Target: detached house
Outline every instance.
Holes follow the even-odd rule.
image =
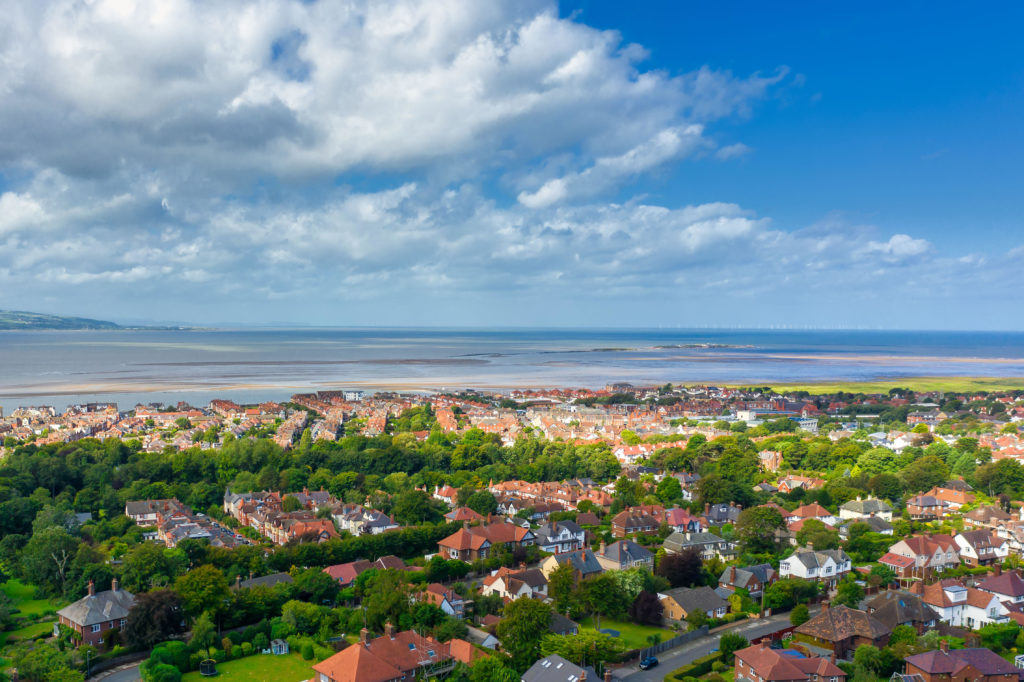
[[[667,537],[663,544],[666,552],[678,554],[689,549],[696,549],[700,554],[702,560],[708,560],[717,557],[727,561],[732,559],[737,555],[733,543],[729,542],[714,534],[705,532],[697,533],[680,533],[676,532]]]
[[[551,521],[539,527],[535,532],[536,539],[535,543],[537,547],[543,551],[558,554],[573,551],[583,548],[585,541],[585,531],[572,521]]]
[[[971,566],[982,566],[1000,562],[1009,555],[1008,541],[1000,538],[989,529],[978,529],[960,533],[953,537],[959,548],[959,554],[962,561]]]
[[[643,512],[627,510],[626,509],[613,517],[611,524],[612,528],[612,534],[616,537],[622,538],[639,533],[648,534],[656,533],[660,525],[659,521],[651,515]]]
[[[919,595],[899,590],[885,590],[870,599],[866,605],[866,611],[890,630],[900,625],[908,625],[914,628],[919,634],[923,634],[926,630],[936,626],[938,618],[936,612],[927,605]]]
[[[851,658],[857,647],[866,644],[881,648],[888,643],[890,629],[868,613],[841,605],[830,608],[826,602],[817,615],[795,629],[795,639],[809,643],[815,646],[832,650],[839,659]]]
[[[949,535],[934,534],[929,536],[910,536],[890,546],[888,553],[881,562],[889,564],[889,555],[905,557],[901,563],[906,564],[905,559],[912,559],[914,564],[909,564],[902,568],[903,577],[928,577],[936,573],[959,565],[959,546]]]
[[[859,497],[855,500],[851,500],[840,506],[839,511],[840,519],[855,519],[878,518],[882,519],[888,522],[892,522],[892,507],[885,501],[875,498],[870,498],[862,499]]]
[[[664,617],[674,620],[684,620],[695,611],[704,613],[707,618],[723,618],[728,611],[728,603],[712,589],[706,586],[695,588],[676,588],[657,594],[664,608]]]
[[[733,566],[726,568],[719,579],[719,587],[732,593],[737,589],[745,589],[753,599],[759,599],[765,587],[769,586],[776,581],[777,574],[770,564],[760,564],[740,568]]]
[[[81,643],[96,646],[103,644],[104,634],[113,629],[123,629],[127,622],[128,613],[134,602],[134,594],[120,588],[118,579],[113,579],[111,590],[96,593],[93,581],[89,581],[87,595],[81,599],[65,607],[57,612],[58,620],[54,625],[54,636],[58,636],[58,625],[65,625],[77,633]]]
[[[783,578],[792,576],[822,582],[830,589],[835,587],[839,580],[851,571],[851,558],[842,550],[814,550],[800,549],[780,562],[779,576]]]
[[[908,514],[915,520],[935,520],[944,518],[946,512],[949,508],[948,502],[943,501],[932,495],[924,494],[908,498],[906,507]]]
[[[482,594],[486,596],[496,594],[509,601],[524,597],[534,597],[543,599],[547,594],[547,578],[541,570],[521,567],[517,570],[506,567],[501,567],[482,580]]]
[[[959,510],[963,505],[971,503],[975,501],[975,495],[962,489],[936,486],[923,494],[927,496],[932,496],[946,503],[951,510]]]
[[[596,554],[597,560],[605,570],[624,570],[635,567],[642,567],[652,571],[654,555],[644,547],[630,540],[620,540],[606,546],[602,543],[601,547]]]
[[[428,585],[422,594],[422,601],[433,604],[442,610],[443,612],[460,620],[464,618],[465,614],[466,601],[459,595],[452,590],[438,583],[433,583]]]
[[[470,562],[486,558],[496,547],[504,547],[510,549],[533,545],[536,537],[533,532],[510,521],[506,520],[475,526],[466,526],[438,542],[439,553],[446,558]]]
[[[997,595],[964,585],[957,579],[944,579],[930,585],[915,584],[911,589],[915,593],[920,595],[925,603],[937,613],[939,620],[955,627],[963,627],[976,629],[992,623],[1008,622],[1008,610],[1001,602]]]
[[[604,570],[595,553],[589,549],[582,550],[549,556],[541,563],[540,569],[547,579],[558,566],[567,563],[572,566],[577,581],[591,576],[600,574]]]
[[[763,641],[735,652],[735,663],[734,674],[736,682],[846,682],[847,674],[835,664],[833,659],[821,657],[807,657],[793,650],[777,650],[771,648]]]
[[[950,650],[947,642],[943,640],[939,649],[906,657],[906,673],[903,677],[913,679],[918,677],[924,682],[1018,682],[1021,671],[1012,664],[988,649],[974,648]]]
[[[996,595],[1002,602],[1016,605],[1024,603],[1024,580],[1017,571],[1002,572],[1000,566],[996,565],[993,574],[978,584],[976,589]]]

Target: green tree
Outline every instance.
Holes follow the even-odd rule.
[[[45,593],[52,595],[59,595],[63,593],[65,585],[69,578],[71,563],[77,552],[79,541],[68,534],[64,528],[51,527],[34,534],[22,550],[20,570],[22,577],[42,588]]]
[[[621,641],[601,632],[589,631],[583,631],[575,635],[563,635],[547,634],[542,638],[540,647],[542,656],[557,654],[578,665],[593,665],[600,676],[603,672],[603,668],[606,663],[618,661],[625,648]]]
[[[402,615],[408,613],[410,606],[409,591],[404,572],[392,569],[377,572],[357,591],[361,593],[368,626],[379,631],[385,623],[398,624]]]
[[[727,632],[721,636],[719,646],[722,656],[722,661],[728,666],[733,665],[733,657],[735,652],[746,647],[750,644],[746,637],[738,633],[732,632]]]
[[[281,507],[282,511],[288,513],[300,511],[304,509],[302,502],[294,495],[286,495],[281,502]]]
[[[658,483],[656,487],[656,495],[663,503],[667,505],[682,499],[682,491],[681,484],[678,479],[673,476],[665,476]]]
[[[566,562],[558,565],[548,576],[548,593],[553,600],[556,611],[563,614],[570,610],[575,602],[575,575],[571,562]]]
[[[226,610],[226,603],[230,594],[228,582],[223,573],[213,565],[205,564],[190,571],[176,580],[174,589],[180,597],[185,611],[191,615],[197,615],[208,610],[218,614]]]
[[[838,532],[832,529],[823,522],[817,519],[806,519],[796,535],[797,543],[802,546],[812,547],[817,550],[836,549],[839,547],[839,539]]]
[[[631,601],[614,576],[603,573],[588,578],[581,582],[578,591],[580,602],[595,618],[595,627],[600,630],[600,620],[601,616],[620,617],[626,613]]]
[[[466,506],[484,516],[497,512],[497,501],[493,494],[486,490],[481,490],[470,495],[466,502]]]
[[[198,649],[207,648],[215,644],[216,640],[216,627],[209,612],[205,611],[193,622],[191,632],[190,645],[194,650]]]
[[[513,668],[522,673],[540,657],[540,641],[548,631],[552,616],[551,607],[543,602],[523,597],[512,602],[505,607],[504,616],[498,625],[497,633],[506,651],[511,657]]]
[[[864,589],[850,576],[848,576],[838,583],[836,595],[831,602],[835,605],[845,605],[853,609],[859,608],[860,601],[864,598]]]
[[[777,548],[775,536],[775,531],[784,527],[784,521],[780,512],[772,507],[752,507],[743,510],[739,515],[734,530],[734,538],[739,541],[744,552],[756,554],[771,552]]]
[[[442,515],[433,503],[430,497],[422,490],[409,490],[395,496],[394,504],[392,509],[395,519],[400,523],[406,525],[414,525],[427,522],[436,522],[442,520]]]
[[[164,589],[138,593],[128,614],[124,635],[129,646],[141,648],[151,648],[156,644],[182,632],[183,611],[180,598],[174,591]]]
[[[474,663],[469,676],[470,682],[518,682],[520,678],[516,671],[506,666],[503,660],[497,656],[493,655],[480,659]]]
[[[796,627],[806,622],[810,619],[809,608],[804,604],[798,604],[792,609],[790,616],[790,621],[792,626]]]

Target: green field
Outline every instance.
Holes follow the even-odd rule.
[[[10,598],[12,605],[20,611],[19,616],[30,618],[35,617],[47,611],[59,609],[62,604],[53,600],[35,598],[36,592],[36,587],[32,585],[27,585],[16,579],[12,579],[0,586],[4,593]]]
[[[218,675],[213,679],[235,681],[254,681],[273,680],[277,682],[302,682],[313,677],[312,661],[306,661],[298,654],[276,656],[268,654],[257,654],[247,657],[217,664]],[[182,682],[199,682],[206,679],[197,672],[192,672],[182,676]]]
[[[657,634],[661,636],[662,641],[669,639],[678,633],[671,630],[659,627],[639,625],[629,622],[602,618],[600,622],[601,629],[611,629],[619,631],[619,640],[623,642],[627,649],[638,649],[650,646],[647,637],[653,634]],[[595,629],[592,617],[588,617],[578,621],[582,629]]]
[[[17,640],[26,639],[32,639],[39,635],[52,632],[54,621],[50,620],[32,624],[19,629],[0,633],[0,638],[6,638],[5,643],[12,643]]]
[[[908,388],[917,392],[941,391],[954,393],[984,391],[1006,391],[1024,388],[1024,379],[987,377],[911,377],[913,378],[891,379],[857,382],[821,382],[797,384],[770,384],[773,389],[780,392],[793,391],[806,391],[812,394],[828,394],[840,392],[875,394],[886,393],[893,388]]]

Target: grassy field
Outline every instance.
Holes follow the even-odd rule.
[[[611,629],[619,631],[619,638],[628,649],[637,649],[651,646],[646,637],[653,634],[659,634],[662,640],[667,640],[674,636],[675,632],[668,629],[651,626],[638,625],[630,622],[602,618],[600,622],[601,629]],[[594,624],[591,616],[578,621],[582,629],[594,629]]]
[[[19,629],[0,633],[0,638],[6,638],[6,643],[11,643],[17,640],[26,639],[31,639],[39,635],[52,632],[54,620],[50,620],[37,623],[26,626]]]
[[[917,392],[940,391],[953,393],[983,391],[1004,391],[1024,388],[1024,379],[985,377],[913,377],[898,379],[891,379],[860,382],[826,382],[795,384],[771,384],[772,388],[779,392],[803,390],[813,394],[827,394],[841,391],[853,393],[886,393],[893,388],[909,388]]]
[[[275,680],[275,682],[300,682],[313,678],[312,661],[305,661],[298,653],[278,656],[259,654],[217,664],[218,675],[213,679],[232,681],[252,681]],[[182,676],[182,682],[199,682],[206,679],[197,672],[192,672]]]
[[[52,600],[35,598],[36,587],[32,585],[27,585],[16,579],[12,579],[3,584],[0,588],[11,599],[12,605],[20,611],[20,616],[30,618],[40,615],[46,611],[59,609],[62,604]]]

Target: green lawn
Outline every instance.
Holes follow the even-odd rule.
[[[803,390],[813,394],[829,394],[841,391],[855,393],[886,393],[892,388],[909,388],[917,392],[938,391],[952,392],[993,391],[1004,391],[1024,388],[1024,380],[1011,378],[981,377],[932,377],[924,376],[887,380],[878,380],[859,382],[822,382],[799,384],[772,384],[773,389],[780,392]]]
[[[646,637],[653,634],[660,635],[662,641],[669,639],[678,633],[668,629],[652,626],[638,625],[630,622],[601,618],[600,623],[601,629],[611,629],[619,631],[619,638],[628,649],[637,649],[651,646]],[[582,629],[595,629],[592,617],[588,617],[578,621]]]
[[[57,610],[63,603],[46,599],[35,599],[36,587],[32,585],[27,585],[16,579],[12,579],[3,584],[0,588],[11,599],[12,605],[20,611],[20,616],[31,618],[39,615],[48,610]]]
[[[257,654],[247,657],[217,664],[218,676],[211,679],[238,681],[254,681],[273,680],[277,682],[302,682],[313,677],[312,661],[306,661],[298,654],[276,656],[268,654]],[[182,682],[200,682],[209,678],[204,678],[197,672],[192,672],[182,676]]]
[[[31,639],[43,633],[48,633],[52,632],[54,620],[35,623],[16,630],[0,633],[0,637],[5,637],[7,643],[23,639]]]

